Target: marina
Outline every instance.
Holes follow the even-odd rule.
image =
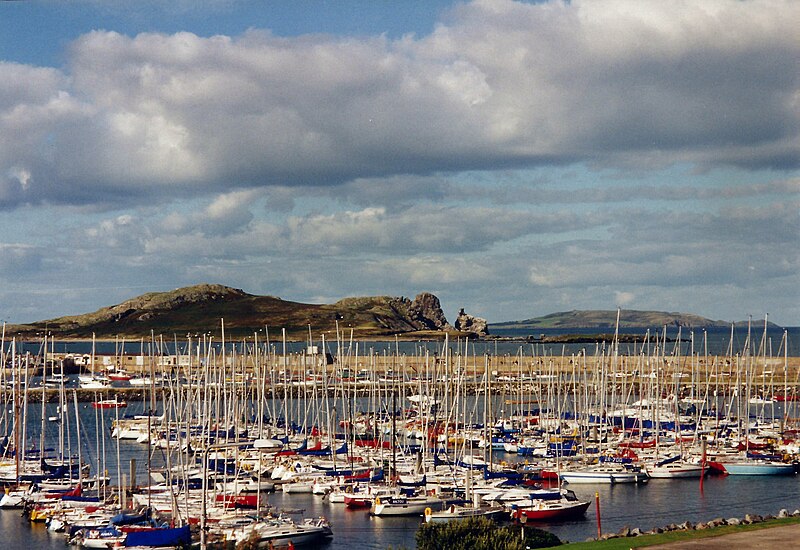
[[[601,506],[604,531],[632,525],[645,530],[672,522],[701,521],[750,513],[770,514],[796,509],[798,360],[789,356],[789,332],[776,341],[750,330],[742,348],[725,355],[708,355],[704,341],[685,349],[656,334],[625,351],[614,341],[562,355],[526,353],[522,344],[515,353],[468,355],[469,342],[415,344],[416,353],[360,353],[337,338],[334,344],[308,342],[296,352],[283,352],[289,343],[234,342],[217,345],[191,339],[168,350],[151,342],[133,361],[94,352],[78,374],[66,374],[51,342],[39,346],[51,355],[20,354],[14,341],[3,344],[3,450],[0,479],[8,489],[0,504],[3,528],[40,538],[45,548],[129,546],[223,548],[250,541],[260,545],[344,548],[356,544],[364,548],[413,547],[415,532],[424,521],[454,521],[477,516],[541,526],[565,540],[578,541],[597,536],[594,517]]]

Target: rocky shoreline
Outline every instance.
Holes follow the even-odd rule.
[[[662,527],[658,527],[648,530],[643,530],[626,526],[616,533],[604,533],[598,538],[593,537],[586,540],[587,542],[632,537],[661,534],[666,532],[687,531],[701,531],[726,526],[751,525],[765,522],[776,519],[783,519],[791,517],[800,517],[800,509],[796,509],[790,514],[787,509],[781,509],[777,515],[769,515],[747,514],[741,519],[736,517],[726,518],[719,517],[706,522],[695,523],[688,521],[678,524],[673,523]]]

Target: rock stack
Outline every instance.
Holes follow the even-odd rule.
[[[467,314],[462,307],[459,312],[458,316],[455,322],[455,329],[459,331],[475,334],[479,336],[485,336],[489,334],[487,320]]]

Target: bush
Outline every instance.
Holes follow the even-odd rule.
[[[473,518],[465,520],[450,521],[445,523],[428,523],[423,525],[416,534],[416,542],[417,550],[438,550],[442,549],[453,550],[524,550],[528,548],[544,548],[561,545],[561,541],[553,534],[542,530],[530,527],[523,528],[525,537],[523,541],[520,527],[501,527],[489,519],[483,518]]]

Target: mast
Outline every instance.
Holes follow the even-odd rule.
[[[16,336],[12,340],[11,354],[12,352],[12,371],[14,378],[13,403],[14,401],[14,433],[15,473],[16,485],[18,488],[20,476],[20,455],[21,441],[20,426],[21,422],[20,413],[21,408],[20,403],[20,377],[21,373],[14,367],[20,365],[17,359],[16,346]]]
[[[78,452],[78,484],[81,485],[82,483],[82,476],[83,476],[81,447],[80,426],[79,410],[78,405],[77,390],[73,391],[75,413],[76,419],[76,432]],[[71,465],[71,459],[70,461],[70,467]]]
[[[41,403],[41,416],[39,461],[41,470],[44,471],[44,460],[45,438],[45,417],[46,389],[45,380],[47,377],[47,336],[46,332],[44,336],[43,349],[44,350],[43,357],[44,364],[43,367],[43,371]]]
[[[283,366],[282,370],[284,395],[283,394],[284,410],[284,424],[285,436],[288,441],[289,433],[289,419],[288,406],[289,390],[290,386],[287,380],[287,363],[286,340],[286,333],[285,328],[282,328],[282,360]]]
[[[392,468],[391,475],[392,485],[396,484],[397,474],[397,440],[396,436],[397,402],[397,392],[396,388],[393,388],[392,395]]]

